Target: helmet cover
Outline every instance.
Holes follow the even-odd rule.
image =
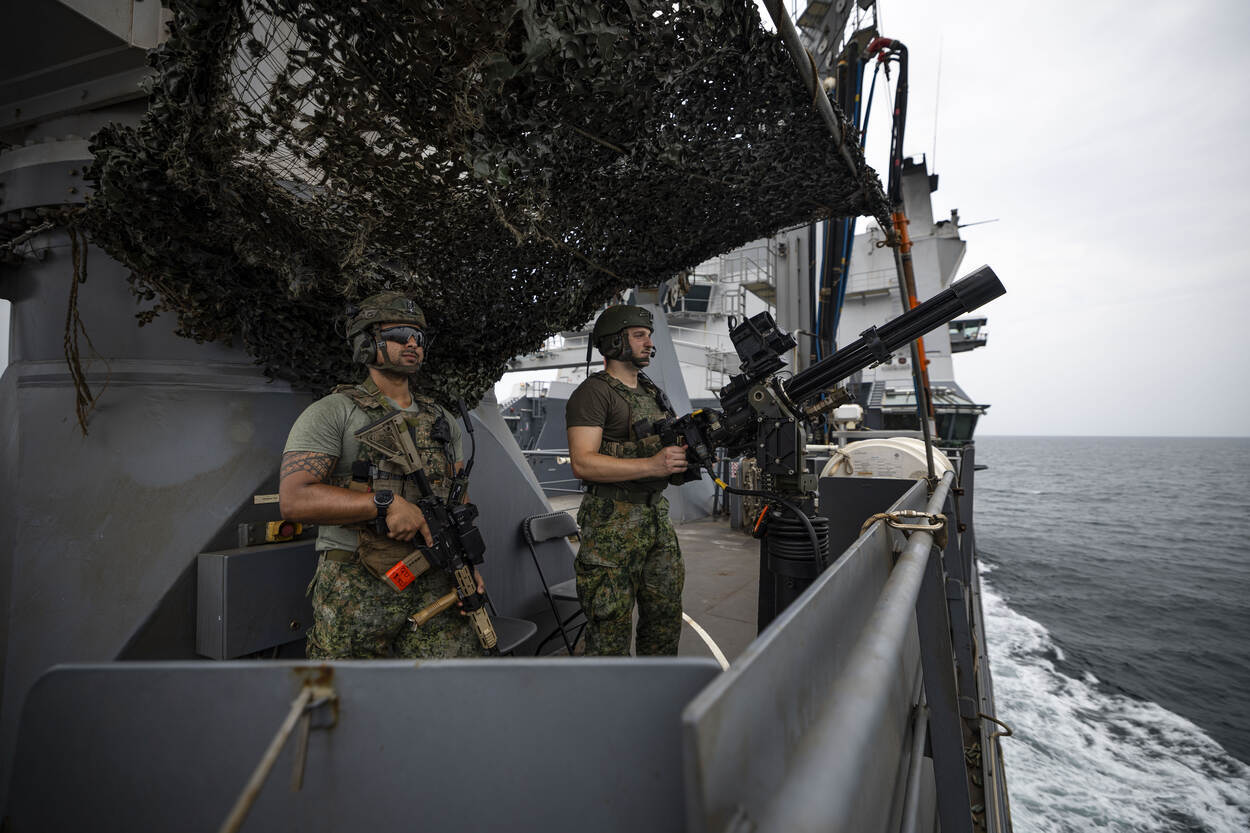
[[[649,331],[654,332],[654,325],[652,313],[644,307],[630,305],[614,305],[607,308],[598,318],[592,330],[591,339],[594,345],[605,358],[614,359],[621,359],[625,352],[625,340],[619,336],[626,329],[633,327],[644,327]]]
[[[418,367],[396,365],[389,360],[384,343],[377,336],[376,328],[383,323],[413,325],[426,330],[426,320],[422,311],[413,300],[399,292],[383,291],[366,297],[356,306],[350,309],[346,335],[352,347],[353,361],[409,375],[418,371]],[[382,364],[377,363],[378,350],[383,355]]]

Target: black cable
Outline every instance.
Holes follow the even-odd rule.
[[[810,520],[802,510],[792,503],[774,494],[756,490],[748,490],[740,489],[726,485],[724,489],[727,493],[748,496],[762,497],[779,504],[790,510],[803,523],[812,546],[816,562],[820,565],[822,570],[828,566],[825,554],[821,549],[815,530]]]
[[[475,458],[476,452],[476,443],[471,420],[463,399],[457,399],[457,404],[463,421],[468,432],[471,443],[471,452],[469,460],[465,467],[464,472],[466,479],[471,472]]]

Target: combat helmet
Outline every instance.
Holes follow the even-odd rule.
[[[631,305],[614,305],[607,308],[598,318],[592,331],[591,340],[604,358],[622,360],[626,352],[626,341],[622,335],[623,331],[631,327],[644,327],[654,333],[654,325],[652,313],[643,307]],[[645,366],[648,362],[631,357],[631,362],[640,367]]]
[[[415,373],[418,368],[395,365],[390,362],[384,345],[378,334],[379,326],[384,323],[411,324],[425,331],[427,325],[424,314],[414,301],[401,293],[392,291],[383,291],[371,295],[348,309],[347,337],[352,348],[352,360],[356,362],[384,369],[407,374]],[[376,360],[379,350],[384,359],[380,365]]]

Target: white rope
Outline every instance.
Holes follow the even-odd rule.
[[[241,794],[238,798],[230,814],[220,828],[219,833],[235,833],[240,827],[258,796],[284,745],[314,694],[313,687],[304,687],[292,703],[290,710]]]
[[[718,646],[708,633],[692,618],[688,614],[683,611],[682,616],[683,620],[691,626],[698,636],[704,641],[723,670],[729,669],[729,663],[725,656]]]

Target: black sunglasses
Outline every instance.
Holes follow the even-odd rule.
[[[406,345],[411,339],[415,339],[416,347],[426,347],[431,341],[422,330],[412,326],[403,325],[380,329],[379,334],[382,339],[402,345]]]

